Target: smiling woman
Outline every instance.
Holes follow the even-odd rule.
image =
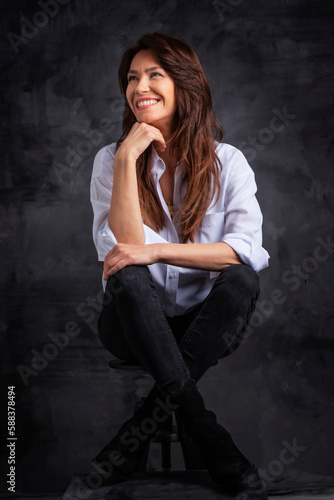
[[[237,448],[228,432],[218,424],[215,415],[206,409],[196,383],[213,363],[232,352],[240,345],[259,293],[259,271],[268,265],[268,254],[262,246],[262,215],[255,196],[256,186],[253,172],[242,153],[232,146],[222,143],[222,129],[212,110],[211,93],[198,58],[190,46],[177,38],[159,33],[143,35],[136,45],[125,52],[119,68],[119,83],[125,102],[122,136],[119,141],[101,149],[95,158],[91,184],[91,198],[94,214],[93,235],[99,259],[104,261],[103,286],[105,290],[105,301],[98,323],[100,340],[107,349],[120,359],[141,364],[151,373],[156,383],[141,406],[92,462],[104,476],[104,483],[110,484],[127,479],[136,469],[146,449],[151,433],[143,440],[136,439],[132,431],[157,412],[157,400],[169,399],[173,404],[188,433],[198,446],[204,462],[212,478],[219,484],[238,485],[256,470]]]
[[[128,49],[123,56],[119,70],[119,82],[122,94],[126,98],[123,125],[123,135],[117,146],[128,136],[135,122],[152,124],[162,133],[164,142],[155,141],[154,146],[159,149],[159,154],[166,166],[166,170],[162,175],[160,181],[163,196],[170,212],[180,224],[182,243],[193,242],[196,231],[215,194],[219,195],[221,180],[221,162],[217,155],[215,139],[221,141],[223,135],[220,123],[213,113],[210,89],[198,58],[194,51],[184,42],[173,37],[150,35],[143,35],[139,46]],[[165,217],[163,208],[157,199],[153,190],[146,187],[150,184],[150,171],[144,166],[150,163],[151,148],[147,148],[137,158],[139,202],[144,222],[151,228],[161,230],[165,224]],[[183,203],[177,208],[174,191],[174,172],[182,163],[186,169],[184,177],[189,186]],[[154,97],[159,100],[158,104],[140,112],[135,101],[149,98]]]

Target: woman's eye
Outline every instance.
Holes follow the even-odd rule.
[[[161,73],[157,72],[152,72],[150,75],[151,78],[158,77],[163,77],[163,75]],[[132,81],[136,80],[139,78],[135,75],[129,75],[128,78],[128,83]]]

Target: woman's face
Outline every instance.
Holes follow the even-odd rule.
[[[151,50],[142,50],[136,54],[131,63],[128,75],[128,84],[126,92],[126,97],[130,107],[136,117],[138,122],[144,122],[159,128],[163,134],[170,133],[173,128],[173,120],[177,106],[175,96],[175,85],[173,81],[161,67]]]

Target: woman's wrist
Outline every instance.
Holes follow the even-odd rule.
[[[152,262],[157,263],[164,263],[168,257],[168,253],[167,251],[170,244],[166,243],[155,243],[147,245],[150,249]]]
[[[136,159],[134,155],[123,145],[121,145],[121,146],[117,151],[115,155],[115,161],[120,162],[123,164],[131,164],[136,165]]]

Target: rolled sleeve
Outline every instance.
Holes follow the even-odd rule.
[[[91,201],[94,213],[93,226],[93,239],[97,252],[99,261],[104,261],[105,257],[110,250],[116,245],[117,241],[107,222],[110,205],[112,186],[112,182],[108,179],[100,177],[93,177],[91,184]]]
[[[251,267],[257,272],[269,266],[269,255],[267,251],[260,245],[255,242],[251,242],[244,239],[243,235],[227,235],[223,237],[222,241],[226,243],[233,248],[243,262]]]
[[[263,217],[257,200],[255,194],[257,190],[254,173],[248,163],[245,157],[240,151],[236,151],[233,166],[229,171],[229,176],[225,200],[225,220],[224,235],[221,240],[233,248],[243,262],[258,272],[268,266],[269,256],[268,252],[262,247],[262,227]]]

